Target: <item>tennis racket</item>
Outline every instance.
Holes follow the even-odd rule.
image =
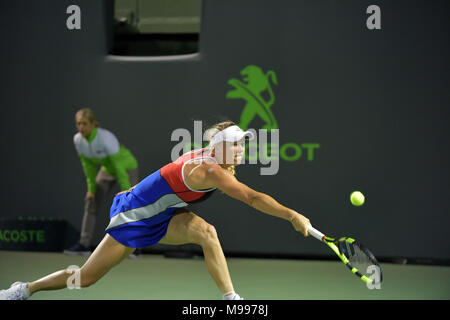
[[[344,237],[337,239],[325,236],[324,234],[309,225],[308,230],[309,234],[318,240],[327,244],[336,254],[349,269],[354,274],[364,282],[369,285],[379,285],[382,280],[382,273],[381,268],[374,255],[369,250],[356,240],[348,237]]]

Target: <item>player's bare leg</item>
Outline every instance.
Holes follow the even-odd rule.
[[[109,270],[131,254],[136,249],[123,246],[107,234],[88,259],[84,265],[80,268],[80,287],[87,287],[93,284],[106,274]],[[52,290],[61,289],[67,287],[67,279],[72,275],[65,269],[46,276],[38,280],[29,283],[28,287],[31,294],[43,290]]]
[[[159,243],[177,245],[191,243],[197,244],[202,247],[208,271],[218,287],[223,294],[234,292],[233,286],[226,261],[215,228],[204,220],[193,213],[184,209],[180,209],[175,216],[171,220],[166,234]]]

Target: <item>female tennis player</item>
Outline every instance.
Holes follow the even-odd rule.
[[[85,198],[84,213],[82,221],[81,232],[79,242],[75,244],[69,249],[65,250],[64,253],[72,255],[76,254],[85,255],[91,254],[90,248],[95,229],[96,219],[102,204],[114,197],[113,189],[114,185],[118,183],[121,190],[126,190],[138,183],[138,176],[137,161],[130,151],[121,144],[113,133],[99,126],[94,113],[90,108],[82,108],[75,114],[76,125],[78,132],[74,137],[74,145],[80,159],[87,183],[87,192]],[[101,166],[99,171],[96,166]],[[132,254],[136,257],[137,252]]]
[[[152,245],[156,243],[177,245],[191,243],[197,244],[202,247],[208,271],[226,300],[238,300],[242,298],[234,290],[223,251],[214,227],[185,207],[190,203],[206,200],[216,188],[233,197],[260,211],[289,221],[296,230],[308,237],[309,220],[299,213],[280,204],[270,196],[252,189],[237,180],[234,175],[234,167],[240,163],[244,152],[245,136],[252,136],[251,132],[244,132],[232,122],[222,122],[212,127],[215,132],[206,148],[189,152],[151,174],[134,187],[115,196],[110,212],[110,223],[107,228],[105,237],[85,263],[79,270],[80,287],[87,287],[94,284],[123,259],[132,253],[134,249]],[[0,294],[5,299],[24,299],[39,291],[61,289],[67,287],[67,280],[72,275],[63,269],[35,281],[29,282],[16,282],[8,290],[3,290]]]

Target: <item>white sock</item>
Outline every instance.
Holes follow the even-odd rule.
[[[29,298],[31,295],[28,285],[30,283],[25,283],[23,287],[22,288],[22,289],[24,296],[25,299]]]
[[[11,287],[15,286],[15,285],[19,286],[19,289],[21,293],[22,297],[22,299],[28,299],[30,296],[30,292],[28,287],[28,283],[19,282],[15,282]]]
[[[234,292],[236,291],[230,291],[223,294],[223,300],[244,300],[236,293]]]

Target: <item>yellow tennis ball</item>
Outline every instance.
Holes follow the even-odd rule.
[[[351,193],[350,197],[351,203],[355,206],[360,206],[364,204],[365,199],[364,195],[360,192],[359,191],[355,191]]]

